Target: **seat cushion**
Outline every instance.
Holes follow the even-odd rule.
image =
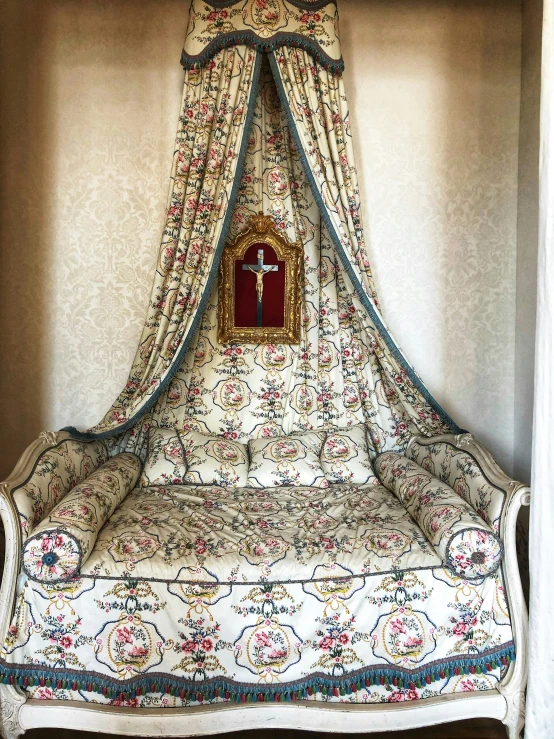
[[[334,485],[326,489],[311,487],[254,489],[207,486],[173,486],[136,489],[130,493],[100,532],[94,550],[81,570],[84,576],[159,579],[170,582],[190,582],[198,571],[208,573],[211,581],[259,582],[264,579],[270,582],[308,581],[341,566],[353,574],[360,574],[439,566],[441,562],[434,549],[395,496],[383,486]]]

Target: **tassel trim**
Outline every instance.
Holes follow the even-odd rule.
[[[257,50],[262,53],[274,52],[279,47],[288,47],[301,49],[311,54],[315,60],[321,64],[324,68],[335,74],[341,75],[344,70],[344,61],[342,57],[337,60],[331,58],[324,52],[317,42],[311,40],[300,34],[288,33],[278,33],[269,40],[260,38],[252,31],[238,31],[222,35],[210,42],[200,54],[192,56],[183,49],[181,56],[181,64],[185,70],[200,69],[218,53],[227,48],[238,45],[244,45]]]
[[[510,665],[515,659],[514,644],[509,645],[486,654],[463,657],[436,663],[418,671],[403,670],[390,666],[365,668],[340,677],[318,674],[293,683],[264,686],[257,684],[244,684],[222,678],[213,678],[204,682],[195,682],[163,674],[148,674],[122,681],[114,680],[99,674],[81,673],[67,670],[42,668],[35,665],[13,667],[0,663],[0,683],[25,688],[44,687],[100,694],[110,700],[130,700],[149,694],[166,694],[188,702],[208,702],[216,699],[239,703],[262,702],[286,702],[309,699],[315,695],[326,697],[337,697],[348,696],[373,686],[390,686],[400,689],[421,689],[435,682],[459,676],[486,674]]]

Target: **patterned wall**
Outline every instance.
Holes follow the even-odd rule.
[[[1,180],[5,213],[1,270],[4,286],[0,298],[3,376],[2,473],[7,473],[26,444],[43,428],[92,424],[101,417],[125,381],[140,332],[161,232],[182,78],[178,62],[188,9],[182,0],[50,0],[8,1],[4,7],[7,99]],[[366,222],[377,285],[390,328],[434,395],[456,419],[485,441],[509,469],[513,457],[517,158],[519,103],[520,15],[516,0],[475,3],[343,0],[341,10],[343,49],[348,69],[346,82],[358,138],[359,167],[366,199]]]

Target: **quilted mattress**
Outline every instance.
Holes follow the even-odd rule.
[[[1,658],[9,681],[18,683],[35,698],[60,698],[142,706],[182,706],[201,702],[314,700],[368,702],[409,700],[459,691],[493,688],[514,655],[509,616],[503,592],[501,571],[478,581],[464,581],[445,568],[435,550],[395,496],[380,485],[334,485],[329,488],[234,489],[204,486],[174,486],[134,489],[102,529],[78,580],[48,586],[21,575],[16,613]]]

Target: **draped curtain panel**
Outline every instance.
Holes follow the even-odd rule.
[[[375,452],[403,449],[414,432],[430,435],[459,430],[426,389],[391,338],[379,310],[361,223],[361,201],[354,162],[350,118],[343,84],[336,4],[319,0],[250,0],[244,3],[193,0],[182,62],[185,69],[184,96],[178,131],[166,225],[145,326],[127,385],[103,420],[87,434],[108,439],[113,452],[126,450],[142,453],[149,426],[184,428],[215,433],[242,440],[303,430],[368,423]],[[224,244],[244,230],[250,216],[260,211],[270,215],[291,241],[302,241],[304,252],[301,343],[297,345],[220,345],[217,340],[217,272]]]
[[[172,367],[182,356],[182,349],[188,337],[196,331],[209,290],[209,285],[221,256],[237,185],[240,181],[239,167],[244,158],[241,147],[249,138],[245,134],[251,97],[261,61],[255,50],[242,46],[235,46],[219,51],[203,68],[186,70],[183,100],[176,141],[167,218],[144,328],[127,384],[110,410],[98,425],[90,430],[94,435],[130,427],[153,403],[169,377]]]
[[[361,203],[353,152],[350,118],[342,76],[331,73],[304,51],[300,49],[281,47],[271,57],[283,105],[289,115],[292,131],[297,141],[304,165],[323,218],[346,273],[362,306],[357,306],[362,324],[376,339],[375,355],[383,359],[382,368],[395,390],[395,395],[420,432],[431,436],[456,425],[436,403],[401,353],[381,318],[365,245],[361,215]]]

